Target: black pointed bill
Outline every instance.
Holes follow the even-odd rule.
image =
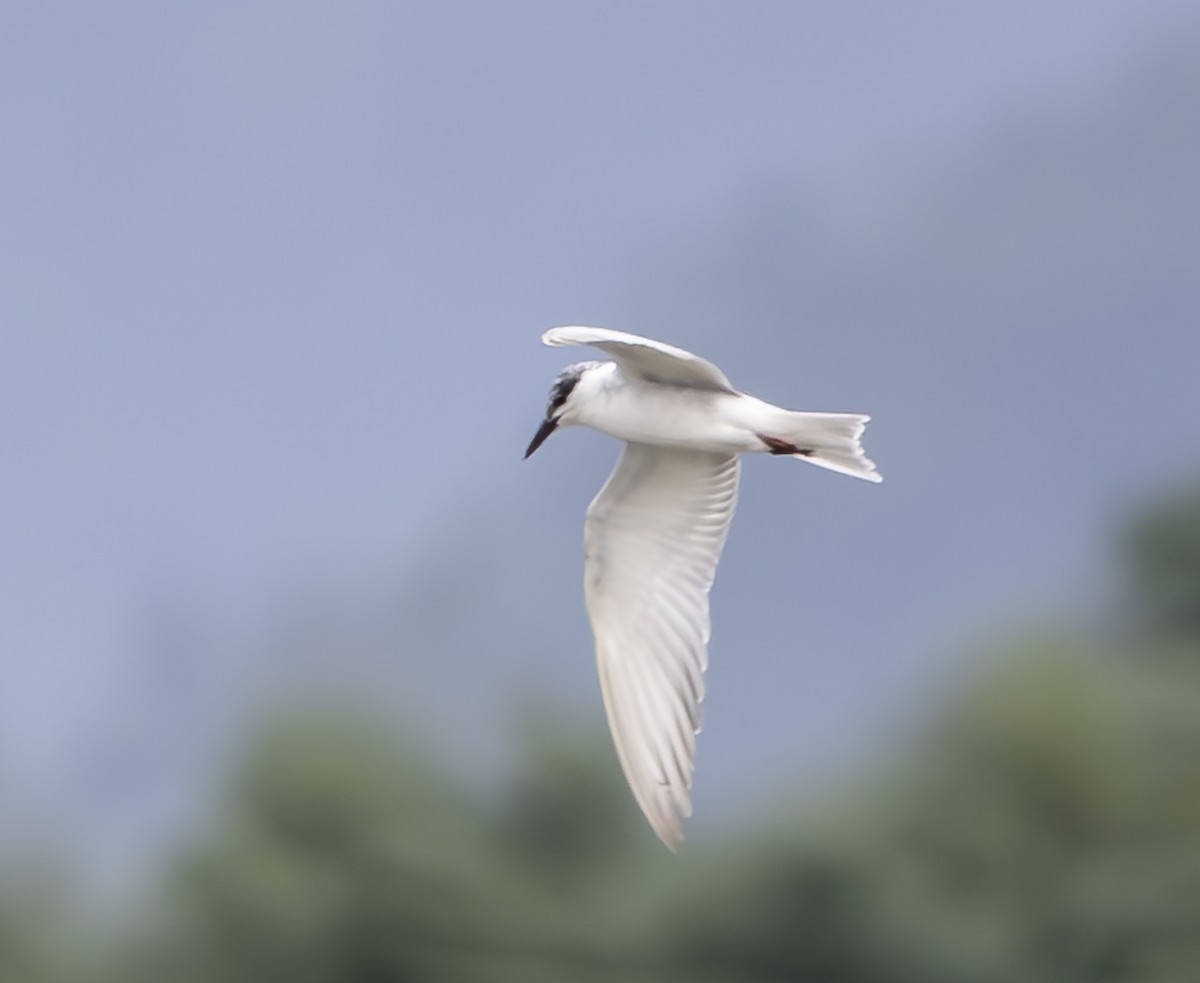
[[[533,438],[524,455],[524,460],[533,454],[550,435],[554,432],[558,425],[558,420],[548,416],[542,423]]]

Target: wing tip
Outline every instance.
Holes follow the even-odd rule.
[[[548,328],[541,336],[542,343],[548,346],[562,346],[586,343],[579,337],[579,332],[593,332],[599,329],[584,326],[574,325],[565,325]]]
[[[680,820],[677,815],[671,815],[668,822],[651,822],[651,828],[660,841],[672,853],[677,855],[680,847],[684,841],[684,836]]]

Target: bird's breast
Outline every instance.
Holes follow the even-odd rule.
[[[722,452],[734,452],[750,449],[756,443],[751,433],[737,422],[736,403],[740,396],[654,384],[635,385],[627,384],[609,390],[592,402],[580,422],[618,439],[646,444]]]

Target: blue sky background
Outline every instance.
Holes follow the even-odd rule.
[[[887,479],[879,488],[776,459],[748,461],[739,513],[714,592],[714,642],[692,831],[700,839],[875,756],[980,656],[995,626],[1102,609],[1109,591],[1113,523],[1161,490],[1200,476],[1200,127],[1200,18],[1193,3],[658,3],[8,3],[0,11],[0,598],[0,796],[0,846],[53,842],[99,873],[121,870],[201,820],[221,765],[268,708],[294,702],[382,706],[473,781],[502,775],[530,708],[547,706],[603,733],[579,578],[582,512],[617,456],[604,437],[569,431],[521,463],[552,377],[575,353],[541,348],[538,334],[555,323],[595,323],[659,337],[707,355],[745,390],[792,407],[871,412],[867,446]]]

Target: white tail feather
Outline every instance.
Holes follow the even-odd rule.
[[[778,435],[804,451],[793,456],[818,466],[844,474],[874,482],[883,481],[874,464],[865,454],[861,444],[861,437],[870,416],[859,414],[828,413],[787,411]]]

